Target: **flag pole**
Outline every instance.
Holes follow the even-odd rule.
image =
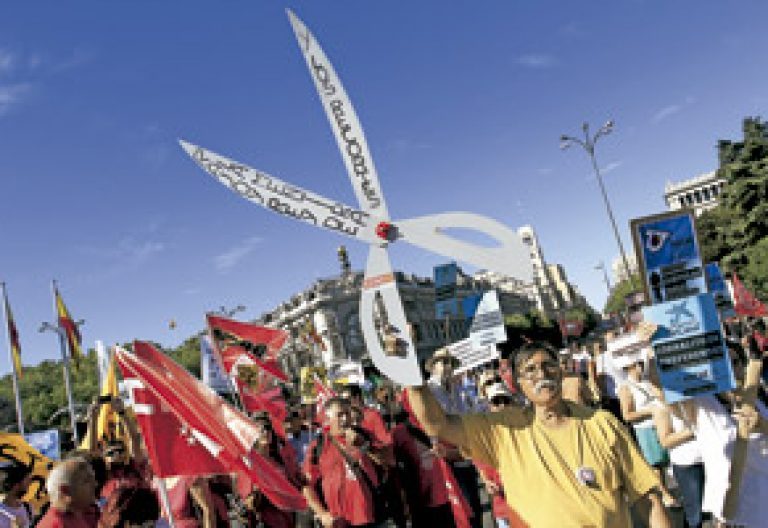
[[[69,360],[69,356],[67,352],[67,345],[63,329],[59,324],[59,319],[57,301],[57,291],[56,280],[51,280],[52,289],[55,329],[59,337],[60,347],[62,356],[63,364],[65,387],[70,415],[71,426],[75,445],[79,445],[79,439],[76,426],[76,420],[74,404],[71,386]]]
[[[175,528],[175,522],[171,508],[168,493],[165,482],[165,479],[161,477],[156,477],[156,481],[159,489],[162,502],[167,515],[167,519],[169,524],[171,528]]]
[[[8,345],[9,357],[11,364],[12,377],[16,408],[18,429],[22,436],[25,432],[24,427],[23,412],[19,389],[18,373],[16,369],[13,352],[13,344],[10,329],[10,320],[9,307],[5,282],[0,282],[0,287],[2,287],[4,302],[3,306],[6,323],[6,330]]]

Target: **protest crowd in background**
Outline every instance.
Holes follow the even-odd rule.
[[[100,396],[89,407],[87,433],[79,448],[65,455],[46,476],[47,500],[33,505],[23,499],[32,478],[31,468],[14,461],[0,465],[0,527],[59,527],[198,526],[334,527],[351,526],[507,527],[544,526],[716,526],[765,526],[768,521],[768,413],[764,371],[754,408],[740,405],[742,389],[666,405],[644,328],[625,328],[558,351],[545,343],[525,342],[501,359],[455,376],[458,360],[442,348],[425,362],[426,384],[405,389],[382,378],[333,387],[316,378],[299,383],[280,371],[267,352],[272,335],[246,336],[250,325],[221,320],[215,335],[224,365],[242,385],[234,402],[225,402],[148,343],[135,342],[131,350],[118,351],[115,359],[130,390],[130,406],[118,394]],[[747,362],[766,362],[765,326],[755,319],[748,333],[743,323],[728,326],[728,349],[737,379],[743,379]],[[723,512],[733,445],[739,427],[747,428],[750,440],[736,509],[728,520]],[[267,348],[254,349],[251,339],[259,339]],[[301,398],[310,385],[313,401]]]

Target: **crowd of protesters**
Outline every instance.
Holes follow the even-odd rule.
[[[56,465],[47,478],[48,505],[40,513],[21,501],[31,478],[28,469],[17,464],[0,464],[0,527],[66,528],[168,526],[170,517],[177,527],[263,526],[268,527],[480,527],[491,517],[497,527],[600,526],[672,526],[670,511],[679,510],[686,526],[768,526],[768,401],[763,377],[755,406],[741,405],[742,389],[666,405],[656,375],[651,348],[611,359],[605,347],[619,336],[609,333],[598,340],[560,352],[545,343],[527,342],[516,349],[510,357],[456,376],[459,361],[440,348],[424,365],[429,377],[423,386],[403,389],[384,381],[376,385],[346,385],[320,407],[300,403],[297,393],[287,386],[288,414],[279,428],[266,412],[250,415],[259,434],[251,452],[281,471],[306,499],[307,511],[283,511],[255,488],[242,492],[234,475],[181,476],[164,479],[165,502],[144,450],[138,427],[120,399],[94,402],[89,411],[89,444]],[[739,427],[747,429],[749,439],[736,512],[726,519],[724,509],[733,445]],[[743,339],[729,338],[728,347],[736,378],[742,381],[747,361],[765,361],[766,354],[751,334]],[[108,404],[120,419],[124,440],[101,441],[94,433],[99,408]]]

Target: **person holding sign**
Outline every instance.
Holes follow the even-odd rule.
[[[562,374],[556,353],[548,344],[528,343],[518,350],[514,360],[514,372],[522,391],[531,403],[529,408],[510,408],[486,414],[446,414],[427,387],[418,386],[408,389],[413,411],[428,433],[457,446],[474,459],[498,468],[507,498],[525,523],[535,527],[591,526],[630,527],[629,505],[633,503],[646,515],[652,528],[667,528],[671,524],[662,502],[659,478],[639,453],[626,429],[609,413],[584,407],[564,400],[561,393]]]
[[[627,377],[621,384],[618,391],[622,416],[625,422],[632,425],[639,447],[644,458],[657,472],[662,479],[662,469],[669,464],[669,455],[666,449],[661,446],[653,420],[654,410],[662,405],[659,397],[660,391],[649,382],[643,379],[645,368],[645,363],[640,355],[634,353],[621,356],[614,360],[614,365],[623,370]],[[670,507],[678,507],[677,501],[663,485],[661,489],[665,506]]]

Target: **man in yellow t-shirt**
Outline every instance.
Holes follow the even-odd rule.
[[[658,478],[639,453],[628,432],[610,413],[592,410],[563,399],[561,391],[562,374],[556,352],[547,345],[532,343],[521,347],[514,360],[515,374],[522,391],[531,403],[529,408],[510,408],[496,413],[446,415],[426,386],[409,388],[409,400],[414,412],[428,434],[457,445],[470,457],[498,468],[508,502],[528,525],[534,528],[560,527],[630,527],[629,506],[634,503],[646,515],[652,528],[665,528],[670,526],[660,495]]]

